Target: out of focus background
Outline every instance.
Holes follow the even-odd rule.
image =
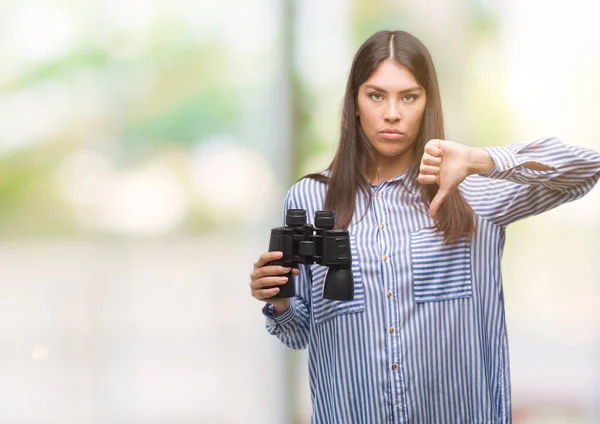
[[[600,27],[597,23],[600,7],[596,1],[440,0],[411,1],[357,0],[127,0],[3,0],[0,4],[0,424],[72,423],[76,424],[309,423],[310,409],[305,353],[288,350],[265,332],[260,303],[250,296],[248,284],[253,262],[268,247],[269,228],[280,225],[284,193],[298,176],[327,167],[336,146],[343,92],[354,51],[370,34],[381,29],[404,29],[422,39],[434,56],[441,84],[448,138],[473,145],[501,145],[554,135],[571,144],[600,150]],[[584,199],[509,227],[504,263],[505,295],[510,345],[514,423],[600,423],[600,187]]]

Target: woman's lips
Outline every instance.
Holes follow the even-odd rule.
[[[405,135],[402,132],[394,130],[383,130],[379,132],[380,136],[385,139],[394,140],[402,138]]]

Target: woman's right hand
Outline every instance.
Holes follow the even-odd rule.
[[[260,301],[264,301],[273,305],[276,314],[280,314],[286,311],[289,307],[289,298],[272,298],[281,290],[276,286],[280,286],[286,283],[288,279],[284,276],[290,272],[290,268],[277,265],[265,265],[269,262],[282,258],[282,252],[278,251],[267,252],[262,254],[254,265],[253,271],[250,275],[251,280],[250,285],[252,296]],[[299,270],[295,268],[292,271],[294,275],[299,275]]]

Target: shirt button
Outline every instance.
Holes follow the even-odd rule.
[[[381,224],[380,227],[382,230],[385,229],[385,225],[383,224]]]
[[[379,191],[378,193],[377,191],[375,194],[375,198],[376,196],[378,198],[380,195]]]
[[[388,297],[386,298],[391,298],[392,297],[392,293],[388,291],[386,295]]]
[[[507,161],[505,161],[505,166],[508,167],[510,166],[510,163]]]
[[[396,369],[397,371],[397,365],[398,364],[394,363],[391,365],[391,369],[395,371]]]
[[[387,262],[388,258],[387,254],[386,256],[383,256],[383,261],[386,262]]]
[[[394,334],[395,331],[393,327],[389,329],[389,333],[392,334]]]

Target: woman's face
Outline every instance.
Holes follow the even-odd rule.
[[[393,162],[395,167],[406,169],[411,165],[415,141],[419,131],[426,103],[426,92],[416,81],[412,73],[405,67],[389,58],[382,62],[365,82],[359,87],[357,101],[360,124],[368,140],[376,152],[378,163],[382,165]]]

